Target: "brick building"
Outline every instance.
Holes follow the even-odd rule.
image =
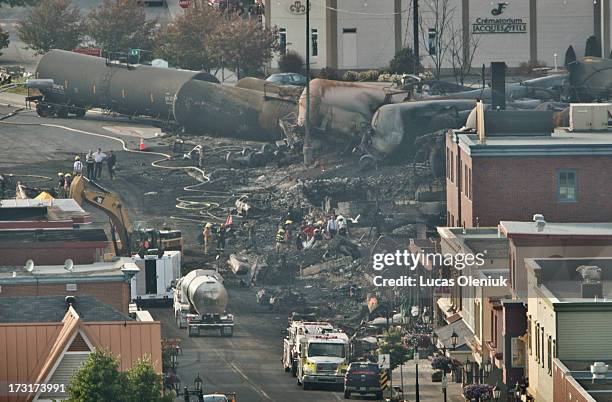
[[[0,267],[0,300],[7,297],[11,298],[29,296],[61,296],[70,295],[78,297],[85,296],[94,297],[126,315],[129,311],[129,304],[131,299],[129,277],[125,272],[126,267],[135,270],[139,268],[128,258],[116,258],[110,262],[101,262],[85,265],[74,265],[71,273],[64,269],[64,265],[48,266],[35,266],[32,273],[25,271],[23,266],[11,267]]]
[[[546,112],[524,111],[493,111],[484,113],[481,129],[456,130],[449,132],[446,139],[447,175],[446,181],[447,195],[447,226],[494,226],[503,220],[529,221],[535,213],[544,214],[548,220],[559,222],[603,222],[612,221],[612,205],[609,201],[612,196],[612,137],[609,132],[571,132],[567,129],[552,129],[552,116]],[[479,114],[473,120],[481,119]]]

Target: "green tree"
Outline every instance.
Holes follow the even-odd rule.
[[[575,61],[576,61],[576,55],[573,46],[570,45],[566,51],[565,54],[564,66],[566,66],[566,67],[571,63]]]
[[[389,66],[389,70],[393,73],[400,74],[417,74],[421,67],[420,62],[417,64],[416,58],[412,49],[408,47],[399,50],[391,61]],[[418,68],[415,72],[415,66],[418,66]]]
[[[38,6],[32,9],[25,19],[18,24],[18,32],[20,39],[39,55],[47,52],[52,49],[59,49],[70,50],[78,46],[81,42],[83,35],[83,31],[80,12],[78,8],[72,6],[71,0],[42,0]]]
[[[248,20],[236,15],[230,15],[211,36],[210,41],[211,53],[216,60],[221,61],[222,65],[233,70],[239,79],[242,75],[258,75],[265,63],[271,60],[274,51],[277,47],[277,35],[272,30],[263,27],[260,23],[253,20]]]
[[[7,5],[11,7],[22,6],[31,6],[35,5],[40,1],[38,0],[0,0],[0,9],[3,5]]]
[[[129,392],[127,376],[119,371],[119,364],[118,359],[109,352],[101,349],[96,349],[89,356],[83,365],[73,376],[68,387],[69,401],[74,402],[107,401],[114,401],[121,402],[128,401]]]
[[[162,390],[162,377],[155,370],[149,358],[142,359],[139,359],[127,373],[127,377],[130,388],[131,398],[130,400],[134,402],[147,402],[159,400]]]
[[[99,8],[92,10],[88,16],[88,34],[94,41],[97,45],[107,52],[127,52],[129,48],[151,49],[154,42],[157,20],[147,21],[145,13],[144,5],[139,5],[137,1],[129,0],[104,0]]]
[[[409,350],[402,341],[401,331],[398,329],[391,329],[385,333],[380,348],[380,354],[390,354],[390,367],[392,371],[397,367],[405,363],[408,359]]]
[[[223,21],[223,16],[219,10],[210,6],[206,0],[195,0],[185,12],[177,17],[173,22],[160,31],[156,39],[156,55],[167,60],[173,65],[192,70],[208,70],[215,67],[217,63],[210,51],[209,40],[213,32],[217,30],[219,26]]]
[[[289,51],[280,56],[278,62],[278,66],[280,71],[286,73],[302,73],[305,64],[303,59],[301,55],[294,51]]]
[[[101,349],[95,349],[78,371],[75,372],[68,387],[69,401],[74,402],[108,401],[121,402],[168,402],[173,400],[172,394],[162,395],[162,378],[155,370],[149,358],[139,359],[127,373],[119,371],[119,360],[109,352]]]
[[[588,56],[597,57],[601,57],[601,48],[599,44],[599,42],[596,36],[593,35],[589,37],[588,38],[586,42],[585,53],[585,57],[590,57]]]
[[[9,37],[9,33],[3,30],[1,26],[0,29],[0,50],[6,48],[8,47],[10,42]],[[0,55],[2,55],[2,52],[0,51]]]

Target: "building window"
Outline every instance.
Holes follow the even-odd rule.
[[[468,168],[468,186],[467,184],[468,190],[468,199],[472,200],[472,172],[471,168]]]
[[[557,177],[557,197],[558,201],[563,202],[573,202],[577,201],[577,175],[575,170],[559,170]]]
[[[313,57],[319,56],[318,55],[318,29],[311,29],[311,52]]]
[[[466,197],[469,198],[468,183],[469,183],[468,174],[468,169],[466,165],[463,165],[464,181],[464,187],[463,191]]]
[[[536,323],[534,335],[535,342],[536,358],[536,362],[540,363],[540,353],[539,336],[540,328],[539,324]]]
[[[436,41],[437,33],[435,28],[429,28],[428,31],[428,51],[430,55],[435,55],[436,53]]]
[[[550,336],[548,337],[547,350],[548,353],[547,358],[547,366],[549,376],[551,373],[552,375],[552,337]]]
[[[527,326],[527,334],[531,335],[532,331],[532,323],[531,316],[528,317]],[[532,337],[530,336],[528,336],[528,346],[529,354],[532,355]]]
[[[541,328],[541,341],[540,345],[541,349],[541,365],[543,369],[545,366],[545,358],[544,360],[545,353],[544,355],[545,347],[545,333],[543,325]]]
[[[447,148],[446,151],[446,178],[449,179],[450,179],[450,152],[451,152],[449,148]]]
[[[455,153],[451,152],[450,163],[450,179],[454,184],[454,173],[455,167],[453,161],[454,163],[454,154]]]
[[[279,28],[279,50],[281,54],[285,54],[287,49],[287,33],[286,28]]]

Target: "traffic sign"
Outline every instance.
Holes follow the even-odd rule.
[[[378,363],[381,368],[385,369],[389,369],[390,367],[390,354],[379,354],[378,357]]]
[[[129,51],[129,56],[138,57],[140,56],[140,51],[142,50],[134,48],[130,48]]]
[[[184,9],[188,8],[190,6],[191,2],[190,0],[179,0],[179,6]]]

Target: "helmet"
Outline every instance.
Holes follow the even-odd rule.
[[[293,221],[289,220],[287,220],[286,219],[285,224],[293,224]]]
[[[65,175],[61,172],[58,172],[58,177],[61,177]]]
[[[76,156],[75,159],[75,161],[79,161],[80,160],[80,156]]]
[[[208,222],[209,223],[206,223],[205,227],[208,228],[212,227],[213,226],[212,223]]]
[[[282,228],[283,227],[279,228],[278,232],[280,233],[284,233],[286,231]]]
[[[71,177],[71,174],[69,173],[67,173],[63,176],[67,177]]]

